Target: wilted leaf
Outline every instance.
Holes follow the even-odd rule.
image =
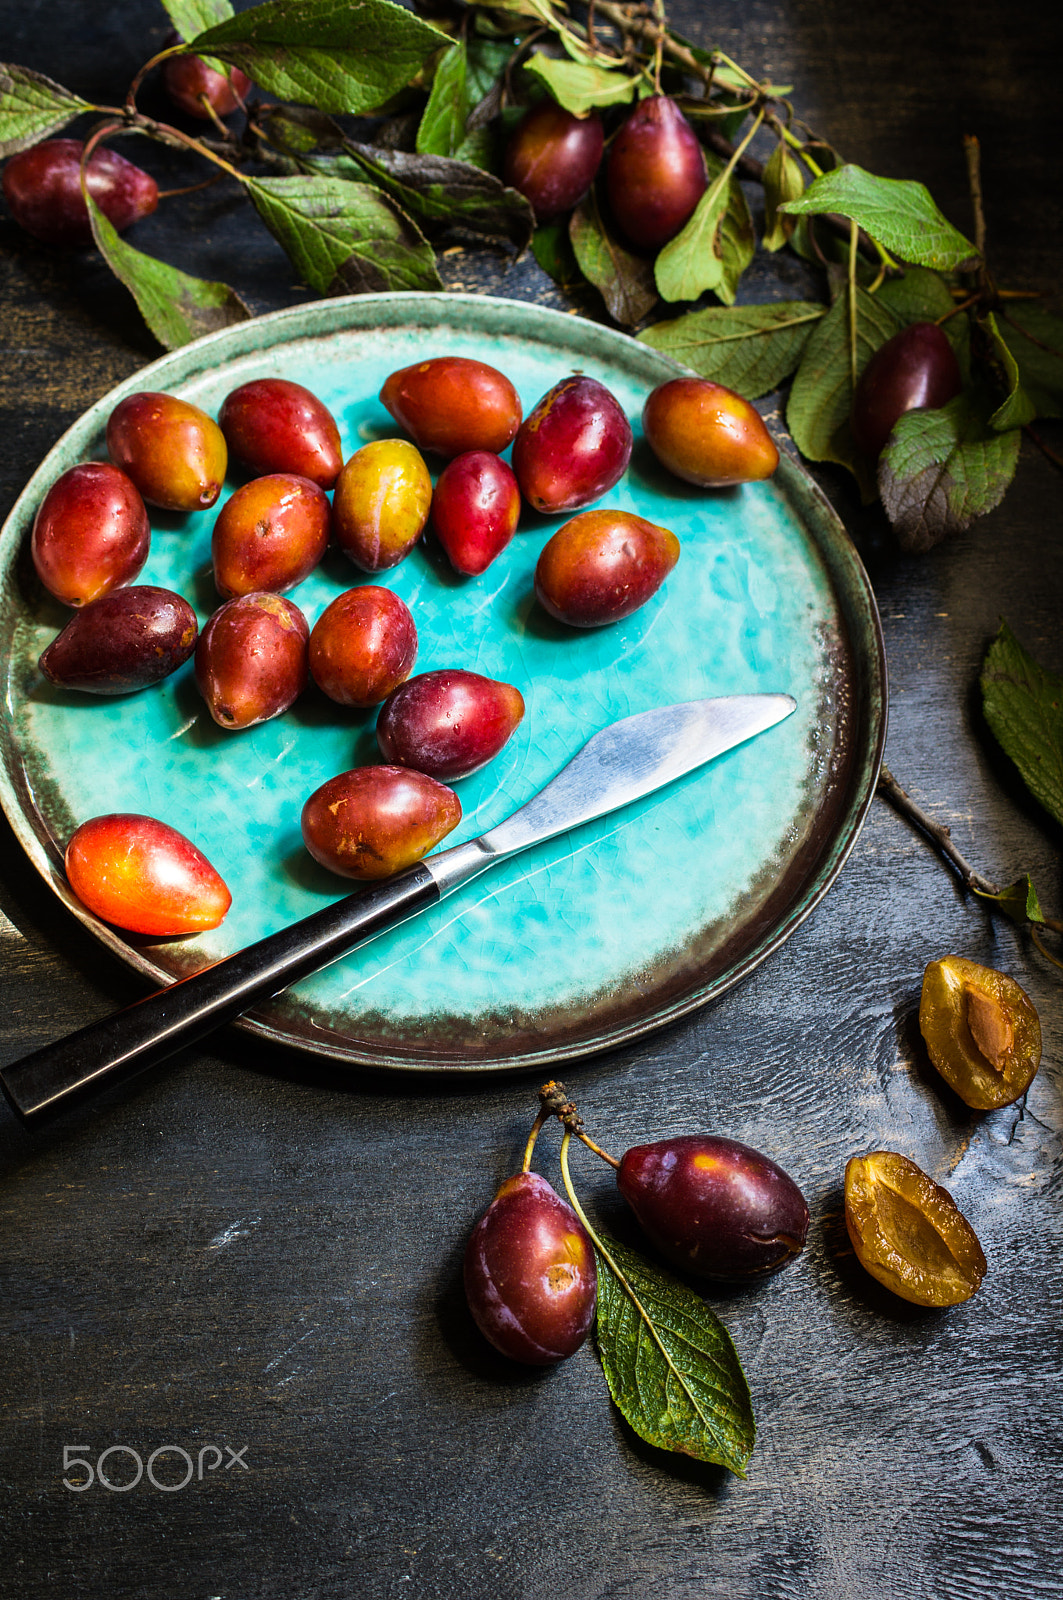
[[[450,42],[449,37],[390,0],[267,0],[200,34],[194,41],[196,52],[215,56],[239,67],[264,89],[282,99],[311,104],[324,112],[356,114],[375,110],[413,79],[435,52]]]
[[[92,109],[91,105],[45,76],[18,65],[0,63],[0,158],[6,158],[41,141],[64,127],[83,111]]]
[[[437,65],[429,98],[418,128],[416,145],[418,153],[452,157],[465,139],[465,125],[471,106],[467,84],[467,61],[465,45],[460,40],[442,55]]]
[[[984,403],[981,397],[965,391],[942,409],[912,411],[900,417],[879,460],[878,481],[881,499],[903,549],[923,553],[948,536],[963,531],[974,518],[991,510],[1000,502],[1014,474],[1018,459],[1020,430],[998,433],[990,425],[991,404]]]
[[[814,327],[825,315],[825,307],[812,302],[797,301],[727,307],[713,307],[651,326],[637,335],[638,339],[670,355],[703,376],[734,390],[751,400],[770,392],[795,370]]]
[[[622,73],[608,70],[592,63],[556,59],[536,52],[525,63],[525,70],[540,79],[561,106],[577,117],[584,117],[594,108],[630,102],[635,93],[636,81]]]
[[[419,155],[348,142],[346,148],[364,175],[391,196],[405,212],[431,228],[457,227],[494,240],[509,240],[519,252],[526,248],[534,228],[534,215],[530,204],[519,192],[504,185],[498,178],[468,163],[429,155]]]
[[[814,461],[834,461],[853,471],[868,498],[874,498],[871,472],[851,440],[849,418],[853,396],[849,292],[839,296],[808,339],[787,403],[787,425],[801,454]],[[889,307],[881,303],[881,298],[856,289],[856,367],[858,376],[874,352],[900,328]]]
[[[1063,824],[1063,678],[1045,670],[1025,651],[1006,623],[1002,623],[997,636],[988,650],[981,673],[983,710],[992,733],[1018,769],[1027,789],[1059,824]]]
[[[995,316],[990,312],[982,319],[980,324],[989,345],[990,359],[1005,397],[989,419],[989,426],[999,432],[1021,427],[1036,417],[1036,408],[1022,388],[1018,364],[1008,345],[1002,336]]]
[[[775,253],[787,244],[797,225],[796,220],[779,214],[779,206],[800,196],[804,191],[805,183],[803,170],[796,157],[781,139],[764,166],[763,183],[765,211],[765,227],[761,243],[768,250]]]
[[[634,1431],[650,1444],[720,1465],[743,1477],[755,1443],[755,1427],[748,1386],[730,1336],[705,1302],[678,1280],[610,1238],[598,1253],[597,1345],[612,1398]]]
[[[976,248],[945,219],[923,184],[912,181],[880,178],[851,163],[816,177],[803,196],[787,202],[779,208],[790,215],[838,214],[851,218],[888,251],[907,261],[947,272],[978,260]]]
[[[569,231],[575,258],[584,276],[602,295],[611,316],[624,327],[631,327],[641,321],[657,302],[652,262],[628,252],[608,231],[602,220],[593,190],[572,213]]]
[[[265,224],[283,246],[304,281],[319,294],[442,288],[433,252],[412,221],[371,185],[329,177],[307,176],[247,180],[247,190]]]
[[[88,209],[95,242],[111,270],[133,296],[151,332],[168,349],[175,349],[201,336],[251,318],[252,313],[235,292],[225,284],[194,278],[139,251],[124,241],[89,196]]]
[[[1035,304],[1010,302],[1007,310],[998,316],[999,331],[1017,362],[1022,386],[1040,418],[1063,418],[1063,319]]]
[[[1043,923],[1045,919],[1041,910],[1037,894],[1029,874],[1025,874],[1005,890],[994,894],[982,890],[973,885],[975,893],[994,904],[1013,921],[1022,926],[1028,923]]]

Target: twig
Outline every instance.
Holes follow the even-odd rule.
[[[995,896],[1002,893],[1001,887],[982,876],[969,864],[953,842],[949,826],[935,822],[906,792],[884,764],[880,770],[878,789],[897,809],[918,827],[953,864],[967,887],[984,895]]]

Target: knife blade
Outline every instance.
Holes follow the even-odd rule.
[[[503,821],[475,839],[441,851],[368,888],[355,893],[0,1070],[0,1085],[15,1112],[26,1121],[59,1111],[77,1097],[159,1061],[194,1042],[389,927],[408,918],[501,860],[643,798],[784,720],[796,709],[796,700],[782,693],[716,697],[644,711],[599,730],[534,797]]]

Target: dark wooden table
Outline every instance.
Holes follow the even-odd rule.
[[[31,1135],[0,1105],[2,1588],[9,1596],[441,1597],[510,1600],[805,1596],[1012,1600],[1062,1594],[1063,1509],[1061,976],[1017,931],[973,902],[905,820],[876,800],[852,856],[826,900],[773,958],[709,1009],[626,1050],[573,1063],[562,1074],[614,1148],[675,1132],[717,1129],[773,1154],[799,1179],[814,1212],[806,1254],[755,1291],[709,1296],[732,1332],[752,1385],[760,1437],[746,1482],[643,1447],[612,1410],[592,1347],[548,1375],[512,1370],[480,1341],[463,1305],[459,1263],[467,1231],[518,1157],[535,1105],[536,1078],[376,1081],[228,1034]],[[1035,0],[852,6],[840,0],[723,0],[711,10],[691,1],[671,7],[676,27],[795,87],[798,109],[851,159],[889,176],[923,178],[951,220],[969,230],[962,134],[981,137],[993,265],[1011,287],[1052,292],[1063,246],[1058,183],[1058,36]],[[1061,910],[1060,831],[1026,796],[981,721],[976,688],[980,661],[1002,615],[1044,665],[1063,671],[1060,474],[1025,441],[1017,482],[1001,508],[928,558],[903,558],[838,475],[820,475],[865,553],[881,607],[892,689],[887,761],[983,872],[1004,881],[1030,870],[1048,907]],[[1,497],[4,513],[40,458],[86,406],[158,353],[122,294],[88,255],[67,257],[34,244],[2,219]],[[848,1155],[881,1146],[903,1150],[950,1189],[984,1243],[990,1274],[972,1302],[948,1312],[921,1312],[887,1296],[855,1264],[841,1218],[841,1180]],[[100,949],[46,890],[0,823],[0,1055],[6,1061],[137,996],[138,982]],[[915,1020],[923,965],[949,950],[1007,969],[1026,987],[1042,1016],[1046,1060],[1024,1104],[984,1116],[968,1112],[927,1066]],[[3,0],[0,54],[111,100],[166,31],[161,8]],[[236,278],[258,311],[306,299],[277,250],[219,190],[196,201],[197,234],[159,214],[137,235],[141,245],[208,276]],[[208,1469],[180,1492],[65,1489],[64,1458],[125,1446],[147,1456],[170,1443]],[[447,259],[464,289],[559,302],[530,260],[506,272],[488,257]],[[601,1216],[616,1204],[588,1158],[577,1162]],[[118,1483],[130,1456],[108,1458]]]

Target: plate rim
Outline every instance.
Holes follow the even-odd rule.
[[[357,1050],[341,1051],[334,1036],[319,1039],[287,1030],[252,1009],[231,1024],[242,1033],[304,1055],[330,1060],[336,1067],[423,1076],[522,1071],[606,1052],[647,1037],[710,1004],[749,975],[794,933],[831,889],[856,844],[874,796],[885,747],[888,721],[888,673],[880,615],[868,572],[840,516],[806,466],[792,452],[792,442],[772,409],[759,408],[781,451],[777,477],[815,508],[816,524],[808,532],[827,569],[844,621],[859,689],[851,763],[839,812],[791,907],[749,951],[712,978],[662,1006],[612,1029],[597,1027],[593,1037],[495,1059],[457,1060],[394,1059]],[[403,306],[439,310],[445,326],[458,306],[470,311],[472,320],[513,311],[522,320],[565,334],[559,343],[592,357],[598,346],[628,367],[633,354],[661,376],[700,376],[669,355],[621,331],[548,306],[504,296],[409,290],[337,297],[279,309],[217,330],[156,358],[107,390],[64,430],[35,469],[0,528],[0,582],[6,590],[17,571],[23,535],[57,470],[54,462],[99,428],[120,398],[153,385],[152,378],[165,373],[171,388],[209,371],[211,353],[220,345],[230,358],[334,332],[356,330],[368,311],[395,312],[397,321],[417,320],[418,312],[402,318]],[[28,820],[9,767],[14,745],[6,716],[0,775],[0,804],[24,853],[70,913],[125,966],[158,986],[168,986],[175,978],[114,928],[96,918],[70,891],[55,843],[43,840]],[[872,648],[866,661],[854,643],[851,611],[862,607]],[[270,338],[274,330],[291,328],[291,338]]]

